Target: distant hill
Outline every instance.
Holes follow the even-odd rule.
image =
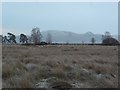
[[[46,31],[41,32],[43,36],[42,40],[43,39],[45,42],[47,35],[48,32],[52,35],[52,40],[53,42],[66,43],[66,42],[71,43],[83,43],[81,42],[87,43],[91,43],[91,39],[93,36],[96,40],[96,43],[101,43],[102,42],[101,38],[101,34],[95,34],[91,32],[87,32],[82,34],[72,33],[74,32],[62,31],[53,30],[50,30]],[[117,35],[112,36],[117,39]]]

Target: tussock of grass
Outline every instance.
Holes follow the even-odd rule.
[[[104,64],[106,65],[103,64],[93,63],[88,63],[84,65],[85,68],[94,70],[95,72],[99,74],[100,73],[105,73],[103,74],[107,73],[111,73],[115,71],[115,68],[111,65],[107,64],[109,65]]]
[[[15,69],[13,65],[11,64],[4,64],[2,68],[2,78],[5,79],[12,77],[14,75],[14,71]]]
[[[64,73],[64,70],[57,68],[55,69],[53,69],[51,73],[51,76],[56,77],[60,79],[64,79],[62,80],[67,79],[67,75],[65,71]]]

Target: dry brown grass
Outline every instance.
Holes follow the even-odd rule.
[[[13,68],[12,64],[4,64],[2,68],[3,68],[2,72],[2,76],[4,79],[9,78],[14,75],[14,66]]]
[[[108,87],[118,87],[117,82],[118,84],[118,50],[117,46],[98,46],[92,45],[94,46],[80,45],[66,45],[60,46],[62,45],[51,46],[53,45],[45,46],[30,46],[10,45],[4,45],[3,48],[3,54],[2,58],[3,68],[2,72],[3,80],[3,87],[6,88],[17,88],[15,87],[22,88],[27,88],[34,87],[36,83],[43,79],[46,79],[51,77],[55,77],[64,81],[64,80],[72,84],[77,82],[77,87],[83,88],[88,87],[93,87],[91,88],[98,87],[103,87],[101,88]],[[112,73],[115,77],[111,76]],[[99,77],[101,79],[98,79],[98,75]]]

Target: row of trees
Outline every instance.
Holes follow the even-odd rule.
[[[112,37],[113,36],[109,33],[111,32],[105,32],[104,36],[103,34],[102,37],[102,44],[107,44],[111,45],[112,43],[112,45],[117,44],[119,44],[119,41]],[[93,45],[95,42],[95,38],[92,38],[91,41]]]
[[[9,36],[5,36],[3,37],[2,35],[2,43],[16,43],[16,39],[15,41],[16,37],[15,35],[11,33],[7,33],[8,35]]]
[[[31,36],[29,37],[24,34],[20,34],[19,42],[24,44],[25,43],[29,43],[27,42],[31,43],[38,44],[40,43],[42,39],[42,35],[39,28],[38,27],[34,27],[36,28],[33,28],[31,32]],[[2,43],[7,43],[8,45],[8,43],[12,44],[16,44],[17,43],[16,40],[16,36],[15,35],[11,33],[7,33],[7,36],[2,36]],[[46,40],[47,43],[52,43],[52,37],[50,33],[48,33]]]
[[[27,42],[37,44],[41,43],[42,37],[42,35],[39,28],[38,27],[34,27],[36,28],[33,28],[31,32],[31,36],[29,37],[28,37],[24,34],[20,34],[20,40],[19,38],[20,42],[21,43],[29,43]],[[103,34],[102,37],[102,43],[105,44],[109,43],[108,44],[110,43],[111,45],[113,43],[118,44],[119,43],[116,39],[112,38],[111,34],[109,33],[111,32],[105,32],[104,36]],[[14,44],[12,43],[16,44],[17,43],[16,40],[16,36],[14,34],[10,33],[8,33],[8,36],[2,36],[2,43],[9,43],[12,44],[10,43]],[[47,34],[46,43],[50,43],[48,44],[52,43],[52,37],[50,33]],[[94,44],[95,44],[96,41],[94,37],[92,38],[91,39],[91,43]],[[84,43],[83,40],[82,43]]]
[[[108,38],[112,38],[111,34],[109,33],[111,32],[105,32],[103,36],[102,34],[102,41]],[[92,44],[95,44],[96,41],[94,37],[92,38],[91,39]]]

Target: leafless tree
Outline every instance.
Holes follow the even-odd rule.
[[[32,42],[35,44],[39,44],[41,40],[42,36],[39,28],[37,27],[36,27],[32,29],[31,36]]]

